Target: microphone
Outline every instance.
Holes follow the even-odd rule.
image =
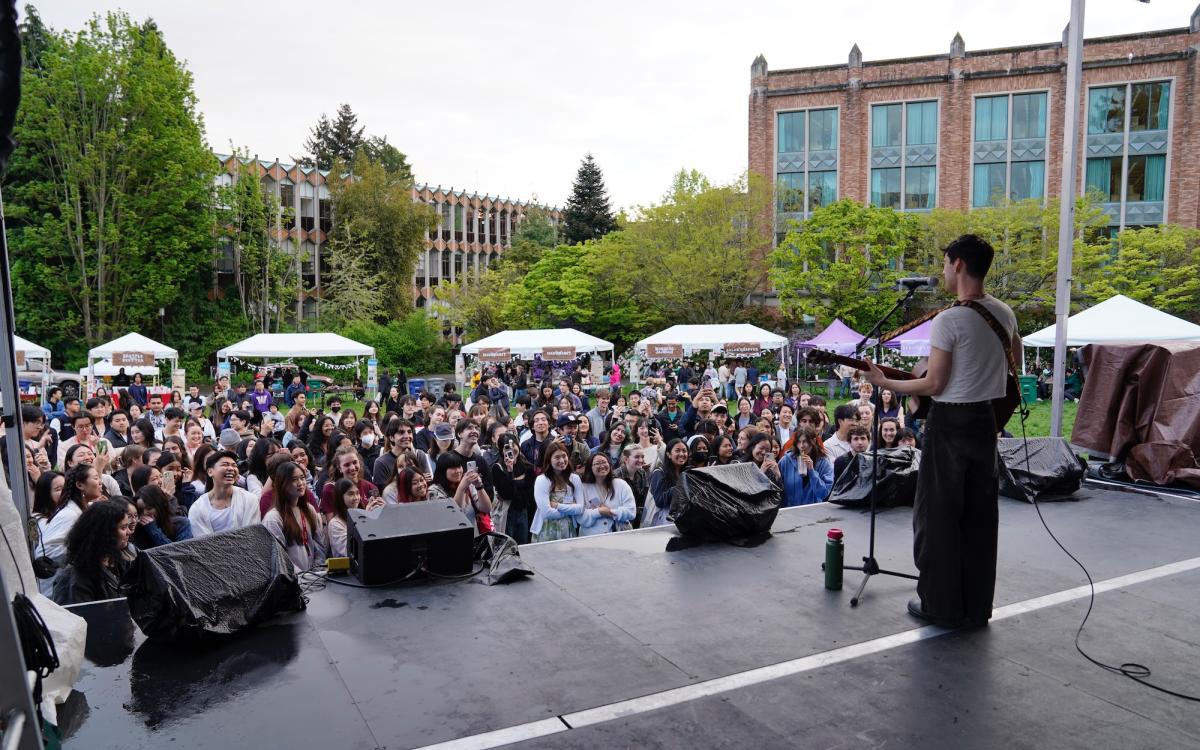
[[[935,276],[929,276],[925,277],[907,277],[896,280],[897,289],[904,289],[913,290],[922,287],[937,287],[939,278]]]

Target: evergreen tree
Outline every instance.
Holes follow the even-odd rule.
[[[602,173],[589,152],[579,167],[571,195],[564,211],[565,227],[564,238],[568,244],[573,244],[600,238],[617,228],[605,187]]]
[[[366,146],[365,127],[358,125],[358,118],[348,104],[343,103],[338,108],[335,120],[331,121],[326,114],[322,114],[305,145],[308,155],[299,162],[306,167],[316,166],[323,170],[329,170],[336,159],[348,164],[352,164],[358,151]]]

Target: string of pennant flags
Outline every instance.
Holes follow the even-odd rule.
[[[324,369],[339,371],[347,371],[359,369],[359,363],[347,363],[339,364],[329,363],[321,359],[313,358],[313,360]],[[246,361],[235,356],[229,356],[227,359],[232,363],[237,365],[241,368],[245,369],[258,371],[264,368],[256,363]]]

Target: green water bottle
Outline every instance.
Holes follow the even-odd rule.
[[[842,590],[844,556],[843,533],[840,529],[832,528],[827,532],[826,557],[824,566],[825,580],[825,588],[829,590]]]

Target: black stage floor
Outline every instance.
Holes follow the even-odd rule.
[[[331,585],[313,594],[308,610],[201,653],[148,643],[129,621],[122,601],[80,607],[90,624],[88,659],[64,719],[68,748],[410,748],[445,743],[445,747],[481,748],[513,743],[526,747],[1088,748],[1200,748],[1200,708],[1095,668],[1077,654],[1071,642],[1088,603],[1084,577],[1045,534],[1033,506],[1002,499],[996,616],[988,628],[951,632],[921,626],[904,611],[914,582],[883,576],[872,579],[860,608],[847,605],[860,576],[848,571],[843,592],[825,591],[820,566],[827,527],[845,529],[848,563],[866,552],[868,515],[824,504],[781,511],[771,539],[755,549],[713,545],[666,553],[670,527],[521,548],[538,575],[505,587],[443,582],[369,591]],[[1041,511],[1064,544],[1088,566],[1100,591],[1082,643],[1099,659],[1150,665],[1158,682],[1185,692],[1200,693],[1200,502],[1085,487],[1074,502],[1045,503]],[[879,516],[878,557],[884,566],[912,573],[910,510],[894,508]]]

